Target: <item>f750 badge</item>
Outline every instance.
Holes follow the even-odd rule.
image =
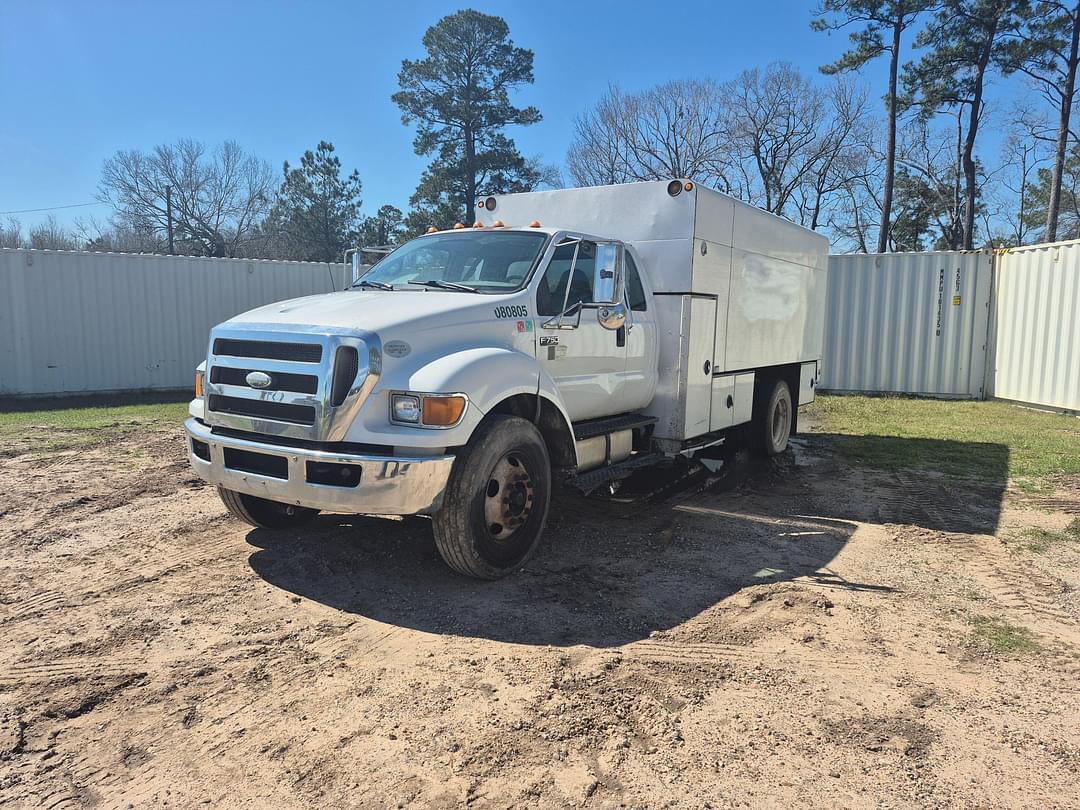
[[[516,305],[512,306],[502,306],[494,308],[494,313],[496,317],[501,319],[506,318],[512,319],[527,318],[528,314],[527,306],[522,305]]]

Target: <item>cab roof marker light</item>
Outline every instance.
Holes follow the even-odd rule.
[[[460,222],[458,222],[453,225],[453,229],[457,230],[458,229],[464,229],[465,225]]]
[[[483,223],[478,220],[476,221],[475,221],[472,227],[478,229],[480,229],[484,227]]]
[[[537,228],[541,227],[541,224],[539,220],[534,220],[530,223],[529,227],[533,228]]]
[[[433,226],[429,226],[429,227],[426,232],[427,234],[436,233],[440,230],[437,227]]]
[[[491,227],[496,228],[506,227],[505,226],[502,220],[495,219],[492,224]]]

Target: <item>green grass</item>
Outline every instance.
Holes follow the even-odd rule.
[[[971,640],[975,647],[984,652],[995,655],[1014,656],[1036,652],[1041,648],[1034,634],[1026,628],[998,619],[982,616],[973,616],[971,620]]]
[[[998,402],[950,401],[904,397],[822,396],[803,412],[813,420],[813,431],[838,434],[840,450],[854,461],[887,470],[906,469],[1000,482],[1011,479],[1019,488],[1036,493],[1053,489],[1053,477],[1080,474],[1080,418],[1036,411]]]
[[[1027,528],[1017,533],[1012,539],[1016,549],[1036,553],[1044,553],[1056,545],[1068,543],[1080,543],[1080,517],[1071,521],[1062,531],[1055,531],[1038,528]]]
[[[172,427],[179,429],[187,413],[187,402],[88,407],[58,408],[30,411],[0,411],[0,456],[21,453],[49,454],[95,445],[133,432]]]

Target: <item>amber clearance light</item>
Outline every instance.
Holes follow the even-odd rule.
[[[466,401],[464,396],[458,395],[435,396],[430,395],[423,397],[422,412],[422,421],[424,425],[437,426],[450,426],[456,424],[464,412]]]

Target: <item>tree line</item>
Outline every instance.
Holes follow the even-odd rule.
[[[576,120],[564,166],[572,184],[586,185],[686,177],[830,235],[836,250],[878,251],[975,248],[1080,237],[1080,146],[1071,120],[1080,50],[1080,0],[823,0],[810,14],[813,33],[847,33],[849,46],[812,76],[783,61],[745,70],[726,80],[698,76],[628,93],[615,84]],[[405,212],[387,204],[366,215],[358,172],[346,172],[332,144],[323,140],[279,173],[232,141],[213,148],[189,139],[143,151],[119,151],[103,164],[98,197],[112,209],[105,223],[91,219],[66,230],[50,219],[24,235],[18,222],[0,223],[0,247],[13,245],[337,261],[348,247],[395,244],[432,226],[471,221],[472,205],[487,195],[560,186],[560,169],[522,155],[506,128],[538,123],[540,110],[514,105],[511,95],[534,81],[532,51],[514,44],[504,19],[465,9],[441,19],[423,34],[423,58],[403,61],[394,100],[405,126],[415,127],[414,150],[429,160]],[[879,58],[888,64],[883,88],[868,87],[860,73]],[[990,128],[1000,132],[1000,153],[990,158],[980,149]],[[1001,93],[1003,79],[1022,83],[1023,95]]]

